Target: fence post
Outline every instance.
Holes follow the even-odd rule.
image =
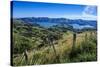
[[[25,59],[26,65],[28,62],[28,53],[26,49],[24,52]]]
[[[53,43],[52,42],[52,47],[54,51],[56,57],[56,55],[57,55],[55,47]]]
[[[75,49],[76,39],[76,33],[73,33],[73,40],[72,51]]]
[[[76,33],[73,33],[73,42],[71,51],[69,56],[71,60],[74,56],[75,54],[74,50],[75,51],[76,39]]]
[[[87,38],[88,34],[86,32],[85,36],[85,40],[83,41],[87,42],[88,40],[88,36]]]
[[[50,46],[52,46],[56,59],[55,62],[57,62],[55,63],[60,62],[59,57],[57,54],[53,41],[53,36],[52,35],[47,38],[49,38],[49,42]]]

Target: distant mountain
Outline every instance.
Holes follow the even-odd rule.
[[[24,18],[14,18],[14,20],[19,20],[25,22],[25,23],[38,24],[41,26],[50,27],[54,25],[65,25],[63,26],[72,25],[74,28],[76,24],[76,28],[79,28],[80,28],[81,25],[81,29],[82,28],[86,27],[93,28],[97,28],[97,21],[95,20],[89,20],[75,19],[77,20],[63,18],[55,18],[41,17],[28,17]],[[77,26],[78,26],[78,27],[77,27]]]

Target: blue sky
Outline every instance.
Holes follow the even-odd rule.
[[[13,17],[15,18],[24,17],[45,17],[56,18],[65,17],[63,18],[78,19],[96,19],[97,13],[97,7],[95,6],[79,5],[66,4],[62,4],[50,3],[46,3],[36,2],[32,2],[18,1],[14,1],[10,4],[12,4],[13,11],[12,9],[13,13]]]

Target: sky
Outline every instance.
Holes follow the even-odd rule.
[[[97,18],[97,7],[95,6],[86,5],[82,5],[68,4],[64,4],[50,3],[35,2],[31,2],[19,1],[13,1],[11,2],[12,12],[13,18],[17,18],[28,17],[43,17],[58,18],[62,18],[77,19],[81,19],[92,20],[96,20]]]

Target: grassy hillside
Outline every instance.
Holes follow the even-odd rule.
[[[47,29],[48,28],[44,28],[36,24],[35,25],[22,23],[21,21],[17,21],[13,23],[13,32],[12,30],[13,36],[13,55],[12,53],[13,57],[13,65],[30,65],[45,64],[49,64],[62,63],[77,62],[96,61],[97,59],[97,36],[96,31],[92,30],[93,31],[85,31],[80,33],[76,33],[72,31],[72,30],[68,28],[58,27],[54,27]]]

